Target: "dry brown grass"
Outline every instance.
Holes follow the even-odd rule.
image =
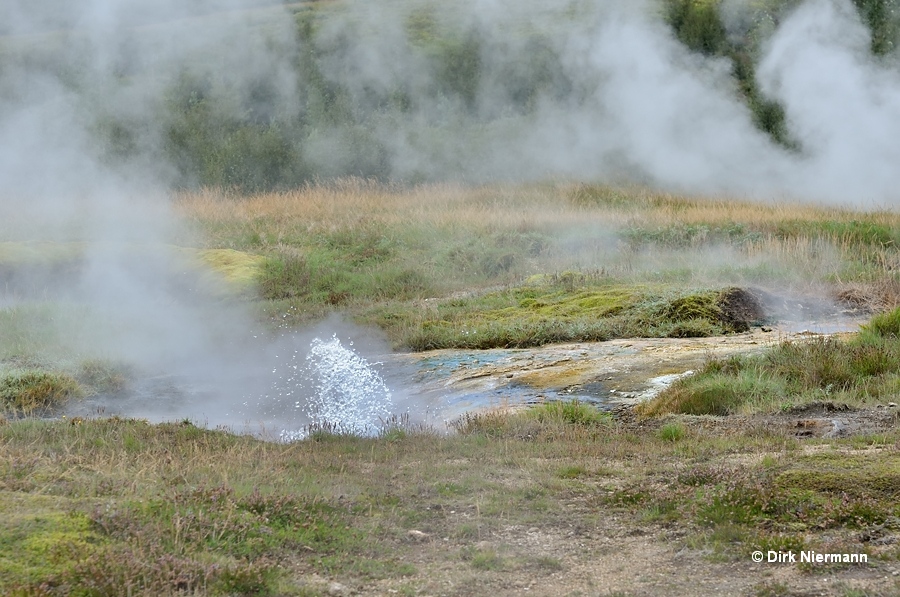
[[[327,184],[309,185],[295,190],[242,197],[232,197],[220,190],[212,189],[180,194],[176,199],[176,207],[186,217],[202,222],[222,224],[267,221],[276,226],[292,226],[302,221],[308,230],[331,230],[375,223],[394,225],[425,224],[437,226],[495,226],[505,228],[579,228],[588,220],[613,228],[635,225],[652,228],[669,226],[675,223],[715,225],[744,224],[759,228],[774,228],[787,221],[817,221],[850,222],[864,218],[867,222],[892,227],[900,227],[900,214],[886,211],[861,212],[851,208],[841,208],[791,202],[757,202],[727,198],[688,197],[641,188],[603,189],[582,200],[584,186],[575,184],[465,186],[448,184],[399,187],[353,178],[338,180]]]
[[[388,239],[391,263],[420,273],[437,296],[514,283],[536,273],[592,272],[629,281],[644,281],[648,275],[659,281],[699,285],[734,284],[791,285],[807,291],[822,284],[876,283],[891,278],[899,266],[900,214],[883,210],[863,212],[852,209],[791,202],[755,202],[724,197],[686,197],[639,187],[619,188],[563,183],[470,187],[448,184],[407,187],[386,185],[359,179],[344,179],[289,191],[242,197],[211,189],[176,196],[176,211],[203,228],[209,246],[234,248],[304,260],[327,246],[332,251],[327,258],[356,262],[382,240]],[[474,272],[472,261],[487,255],[481,271]],[[343,258],[334,252],[334,238],[339,238]]]
[[[210,189],[179,195],[176,200],[177,209],[188,218],[205,223],[240,226],[247,222],[267,221],[276,234],[301,225],[309,232],[325,232],[374,224],[407,226],[413,224],[440,227],[471,227],[532,228],[577,226],[583,223],[584,212],[568,203],[564,192],[542,187],[500,186],[472,188],[446,184],[421,186],[410,188],[393,187],[356,179],[346,179],[323,185],[310,185],[296,190],[237,198],[231,198],[219,191]],[[612,223],[624,224],[625,218],[616,218]],[[604,210],[603,215],[614,214]]]

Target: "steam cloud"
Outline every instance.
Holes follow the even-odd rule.
[[[192,81],[192,93],[226,89],[231,95],[211,108],[244,120],[281,124],[317,111],[316,102],[343,102],[350,123],[319,119],[287,136],[293,154],[302,154],[305,169],[294,177],[374,173],[399,180],[524,180],[566,177],[595,181],[631,180],[692,192],[788,197],[868,205],[890,204],[895,198],[900,81],[894,60],[875,61],[868,51],[868,34],[850,0],[806,0],[769,33],[758,58],[758,82],[766,96],[783,104],[794,149],[786,149],[756,129],[730,75],[729,61],[696,55],[676,41],[661,17],[662,7],[649,1],[600,0],[551,4],[508,0],[463,0],[451,4],[412,0],[344,3],[318,10],[314,36],[299,39],[292,14],[262,0],[206,0],[193,3],[95,0],[81,3],[13,3],[5,8],[0,133],[4,143],[0,166],[5,196],[52,203],[54,218],[65,225],[84,207],[58,197],[76,195],[94,207],[105,196],[116,195],[98,210],[116,209],[126,188],[137,198],[185,179],[172,149],[165,112],[178,77]],[[752,25],[749,1],[726,0],[721,11],[730,31],[739,33]],[[108,154],[118,132],[101,129],[109,121],[123,128],[116,159]],[[59,44],[66,59],[48,65],[43,49]],[[316,84],[341,97],[313,98],[307,91]],[[314,70],[298,68],[295,63],[315,54]],[[434,57],[434,47],[451,47],[442,57]],[[21,199],[3,211],[21,210]]]
[[[762,46],[757,73],[762,91],[784,106],[794,150],[778,145],[754,126],[748,108],[740,101],[726,61],[693,54],[676,40],[660,17],[660,6],[648,1],[586,0],[561,3],[483,0],[437,3],[415,0],[348,2],[323,7],[314,37],[299,38],[294,17],[278,3],[248,0],[100,0],[40,2],[13,0],[0,8],[0,240],[89,242],[81,271],[54,289],[106,313],[117,333],[104,335],[106,350],[161,367],[195,368],[208,356],[253,334],[241,310],[224,305],[215,315],[192,300],[197,284],[185,278],[176,253],[160,253],[159,246],[190,243],[190,232],[177,225],[165,197],[172,185],[189,183],[173,149],[167,108],[179,80],[192,82],[184,102],[201,101],[197,89],[228,89],[229,97],[210,108],[246,121],[278,124],[318,110],[307,91],[313,85],[342,90],[341,100],[356,125],[323,119],[302,130],[289,149],[308,165],[298,176],[364,173],[375,162],[386,177],[401,179],[526,180],[565,177],[594,181],[636,181],[683,191],[816,200],[872,206],[894,206],[900,184],[900,76],[891,58],[876,62],[867,51],[868,33],[849,0],[808,0],[787,16]],[[421,49],[445,27],[459,43],[443,63]],[[731,30],[743,28],[749,1],[727,0],[723,10]],[[470,81],[456,71],[474,63],[481,74]],[[315,72],[297,68],[297,62],[315,53]],[[83,328],[71,332],[92,341],[102,333]],[[359,163],[359,144],[376,148]]]

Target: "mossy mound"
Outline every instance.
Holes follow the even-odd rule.
[[[404,311],[382,312],[372,322],[387,329],[402,328],[405,333],[401,346],[415,350],[427,350],[445,348],[481,349],[494,348],[522,348],[560,342],[589,342],[631,337],[669,337],[676,338],[705,337],[745,331],[763,319],[762,307],[752,292],[737,288],[686,291],[659,284],[607,284],[573,288],[557,279],[551,280],[533,278],[534,284],[462,299],[452,299],[431,305],[427,310],[418,312],[414,321]]]
[[[0,408],[13,414],[29,415],[46,412],[61,404],[70,398],[82,395],[82,390],[77,381],[66,374],[27,369],[9,371],[0,377]]]

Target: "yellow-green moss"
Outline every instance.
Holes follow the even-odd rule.
[[[839,452],[809,456],[800,461],[797,468],[782,473],[778,478],[778,484],[782,487],[835,495],[846,495],[895,500],[900,497],[900,462],[892,454],[876,453],[861,455],[850,455]]]
[[[84,251],[85,244],[81,243],[64,243],[33,241],[27,242],[0,242],[0,265],[14,266],[24,266],[47,265],[80,259]]]
[[[585,290],[576,293],[561,291],[543,293],[526,289],[517,292],[524,297],[519,300],[517,305],[498,309],[488,310],[480,314],[483,318],[491,321],[548,319],[601,318],[617,313],[635,301],[641,290],[627,286],[617,286],[609,288]]]
[[[255,284],[262,270],[266,257],[229,249],[208,249],[197,252],[202,262],[220,274],[230,283],[242,288],[248,288]]]
[[[241,288],[249,287],[256,283],[265,260],[264,257],[231,249],[199,249],[171,246],[123,244],[115,246],[115,250],[137,255],[164,250],[170,250],[191,260],[195,260],[220,274],[227,282]],[[77,262],[83,259],[88,245],[84,243],[63,243],[36,241],[26,242],[0,242],[0,266],[19,268],[50,266],[67,262]]]
[[[51,578],[66,568],[91,557],[104,539],[92,530],[90,521],[86,515],[76,512],[65,513],[58,511],[58,503],[42,505],[42,499],[31,495],[27,501],[14,498],[12,494],[2,492],[0,496],[0,511],[4,512],[0,520],[0,577],[12,582],[27,584]]]

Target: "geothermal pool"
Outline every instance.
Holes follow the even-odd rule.
[[[603,342],[560,344],[528,349],[442,350],[420,353],[373,352],[364,340],[359,347],[351,334],[315,336],[284,334],[265,362],[255,359],[256,367],[234,365],[239,375],[207,378],[178,374],[136,377],[119,394],[101,394],[74,401],[61,413],[68,417],[117,416],[144,418],[154,422],[189,420],[195,425],[257,435],[282,442],[304,438],[310,425],[330,424],[354,433],[375,434],[396,418],[429,425],[439,431],[467,411],[496,407],[515,407],[547,401],[577,399],[607,410],[649,399],[680,377],[700,368],[708,358],[760,351],[779,342],[856,331],[859,322],[848,319],[786,323],[772,328],[755,328],[746,333],[719,337],[680,339],[660,338],[626,339]]]

